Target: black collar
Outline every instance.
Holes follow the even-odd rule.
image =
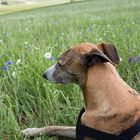
[[[118,136],[116,135],[111,134],[104,132],[91,128],[90,128],[86,126],[81,124],[81,117],[84,112],[85,112],[84,108],[83,108],[80,113],[77,121],[76,130],[76,139],[79,140],[84,140],[84,138],[85,136],[99,140],[130,140],[135,137],[138,133],[139,131],[140,133],[140,119],[130,128],[126,130]]]

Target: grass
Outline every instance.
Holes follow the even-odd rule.
[[[0,5],[0,15],[2,15],[16,12],[29,10],[39,8],[51,6],[55,5],[62,4],[70,3],[72,1],[70,0],[52,0],[54,1],[50,0],[37,1],[33,1],[33,3],[31,4],[22,3],[24,4],[17,4],[20,2],[17,0],[18,1],[14,0],[13,2],[15,2],[14,4],[10,4],[6,6],[4,6]],[[75,2],[78,1],[80,0],[75,0]],[[8,0],[8,3],[12,1],[10,0],[9,2]],[[26,0],[25,1],[26,3]]]
[[[83,105],[83,100],[82,95],[78,86],[70,84],[68,85],[58,85],[52,84],[42,78],[42,73],[50,66],[55,63],[59,55],[73,44],[83,42],[91,42],[95,43],[104,42],[109,42],[114,44],[118,50],[122,61],[118,68],[119,73],[128,84],[140,92],[140,62],[139,58],[140,52],[140,1],[138,0],[109,0],[107,1],[101,0],[88,1],[64,5],[44,8],[37,9],[6,15],[0,16],[0,139],[5,140],[16,140],[27,139],[22,137],[20,131],[28,127],[39,127],[50,124],[75,125],[78,112]],[[51,52],[55,59],[51,61],[44,58],[45,52]],[[13,62],[7,71],[3,71],[3,66],[8,65],[4,63],[9,60]],[[58,140],[54,137],[50,138],[46,137],[36,138],[34,140]],[[16,64],[19,59],[22,61],[18,64]]]

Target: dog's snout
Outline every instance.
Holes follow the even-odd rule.
[[[43,74],[43,78],[47,79],[47,75],[45,71]]]

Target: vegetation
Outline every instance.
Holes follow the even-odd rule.
[[[140,92],[140,17],[140,0],[106,0],[108,1],[100,0],[88,1],[80,2],[38,9],[16,13],[3,16],[0,16],[0,139],[5,140],[16,140],[27,139],[22,137],[21,130],[30,127],[40,127],[46,125],[56,124],[65,125],[75,125],[78,112],[84,104],[81,92],[78,86],[72,84],[66,85],[58,85],[52,84],[42,78],[42,74],[46,69],[57,61],[57,59],[61,53],[74,44],[82,42],[90,42],[94,43],[105,42],[113,43],[116,47],[122,59],[121,64],[117,67],[120,74],[127,83]],[[58,140],[54,137],[49,138],[44,136],[42,137],[35,138],[35,140]],[[53,57],[49,58],[43,57],[48,51]]]
[[[30,10],[32,9],[45,7],[50,6],[61,4],[64,4],[73,2],[82,1],[80,0],[30,0],[32,1],[26,0],[21,0],[23,1],[17,0],[8,0],[6,1],[2,1],[0,7],[0,15],[4,15],[5,14],[17,12],[22,11]]]

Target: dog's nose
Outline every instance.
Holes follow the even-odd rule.
[[[47,74],[45,73],[47,72],[43,73],[43,78],[47,79]]]

